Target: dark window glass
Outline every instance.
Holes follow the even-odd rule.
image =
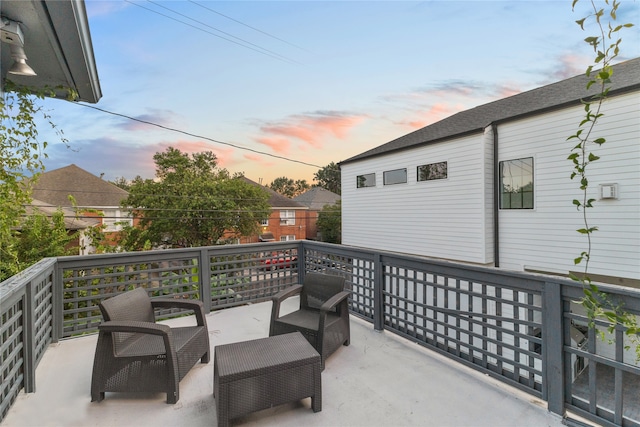
[[[398,169],[389,171],[385,171],[383,175],[383,179],[384,185],[390,185],[394,184],[407,183],[407,168],[403,169]]]
[[[438,162],[440,163],[435,163],[423,165],[417,167],[417,181],[422,181],[442,179],[447,179],[447,162]]]
[[[375,182],[375,173],[373,173],[369,174],[361,175],[357,176],[357,188],[370,187],[375,187],[376,183]]]
[[[533,170],[533,157],[500,162],[500,209],[533,209],[534,201],[533,193],[534,189]]]

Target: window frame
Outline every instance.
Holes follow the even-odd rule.
[[[364,174],[360,175],[357,175],[356,180],[356,187],[359,188],[366,188],[375,187],[376,185],[376,176],[375,172],[373,173]],[[371,185],[366,185],[368,183]],[[362,181],[362,186],[361,184]]]
[[[499,192],[499,210],[531,210],[535,209],[535,169],[534,157],[530,156],[500,161],[498,166]],[[530,169],[530,173],[515,173],[511,172],[507,183],[505,183],[505,165],[512,164],[516,172],[526,169]],[[512,187],[517,186],[517,191],[505,192],[505,184]],[[520,203],[513,203],[519,193]],[[506,195],[510,195],[507,207],[506,202]],[[522,162],[525,166],[516,165],[515,162]],[[530,185],[531,190],[521,190]]]
[[[296,211],[294,210],[288,210],[282,209],[279,211],[280,219],[280,225],[283,226],[291,226],[295,225],[296,221]]]
[[[434,180],[448,179],[448,161],[440,161],[442,162],[437,162],[420,165],[416,166],[416,182],[436,181]],[[425,167],[439,165],[444,164],[444,177],[429,177],[429,175],[425,176],[425,179],[420,179],[421,175],[420,169]]]
[[[383,185],[387,186],[388,185],[394,185],[407,183],[407,168],[400,168],[392,170],[383,171]],[[401,179],[396,179],[392,180],[391,178],[395,178],[396,173]],[[402,178],[400,173],[404,172],[404,178]]]

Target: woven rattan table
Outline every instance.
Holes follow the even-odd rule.
[[[322,405],[321,380],[321,359],[318,353],[299,332],[248,341],[216,346],[214,350],[214,393],[219,427],[228,426],[229,420],[249,413],[285,403],[311,397],[311,405],[314,412],[321,411]]]

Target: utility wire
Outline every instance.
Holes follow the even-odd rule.
[[[291,62],[295,63],[296,61],[283,57],[280,55],[276,56],[266,51],[266,49],[260,48],[261,50],[257,49],[219,35],[196,26],[167,15],[155,10],[151,9],[129,0],[123,0],[126,2],[146,10],[183,24],[203,32],[230,42],[254,51],[268,56],[278,60],[287,62]]]
[[[75,105],[77,105],[92,109],[123,118],[157,127],[170,131],[193,137],[210,141],[214,143],[229,146],[240,150],[244,150],[274,158],[317,168],[322,170],[322,166],[285,157],[246,147],[239,146],[234,144],[191,133],[140,119],[139,119],[122,114],[106,110],[95,106],[77,102],[67,101]]]
[[[188,0],[188,1],[209,11],[213,13],[217,14],[242,25],[277,40],[304,51],[308,52],[308,50],[289,42],[271,34],[249,25],[245,23],[223,14],[219,12],[193,0]]]
[[[171,12],[178,15],[204,26],[233,38],[262,50],[278,57],[289,62],[300,64],[300,63],[270,50],[248,41],[238,37],[200,21],[183,14],[175,10],[169,8],[159,3],[152,0],[147,0],[148,2]]]

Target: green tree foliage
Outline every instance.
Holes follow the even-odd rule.
[[[336,163],[332,162],[330,164],[318,170],[314,175],[315,186],[321,187],[332,192],[341,195],[341,172],[339,167]]]
[[[588,197],[589,182],[588,175],[591,164],[601,159],[591,151],[591,147],[599,147],[606,143],[606,138],[602,137],[595,138],[591,137],[598,122],[603,116],[602,108],[612,83],[613,74],[612,61],[619,55],[621,39],[618,34],[622,29],[633,27],[631,23],[614,25],[620,2],[606,0],[607,10],[600,8],[591,0],[592,14],[575,22],[584,30],[586,21],[594,20],[598,34],[583,40],[593,48],[595,55],[594,64],[587,68],[586,75],[589,79],[586,88],[597,88],[597,94],[583,101],[585,113],[576,132],[566,140],[576,142],[568,158],[573,164],[571,179],[578,181],[582,199],[573,199],[573,205],[581,212],[583,226],[576,231],[587,238],[586,249],[573,261],[577,265],[582,264],[583,268],[582,278],[572,274],[571,278],[582,283],[585,296],[580,301],[586,310],[590,321],[590,326],[594,328],[596,319],[603,319],[609,323],[608,332],[612,334],[618,325],[623,327],[628,338],[635,346],[636,358],[640,361],[640,329],[636,316],[628,312],[594,284],[589,276],[589,265],[592,249],[592,236],[599,228],[591,224],[588,213],[596,200]],[[572,5],[574,9],[579,0],[573,0]],[[604,340],[604,331],[599,333]]]
[[[322,236],[322,241],[330,243],[334,243],[341,244],[341,201],[339,201],[333,205],[325,205],[318,215],[317,227]]]
[[[68,232],[66,229],[63,210],[58,209],[50,218],[41,213],[34,213],[27,218],[22,225],[20,231],[17,235],[17,245],[18,257],[20,261],[25,267],[33,264],[46,257],[51,257],[78,254],[78,247],[71,244],[77,236],[77,232]]]
[[[188,155],[170,146],[165,152],[154,154],[154,160],[156,167],[156,179],[134,179],[129,188],[129,196],[122,203],[123,207],[131,209],[135,215],[141,218],[138,231],[127,227],[121,245],[128,250],[137,250],[147,247],[192,247],[214,245],[224,237],[256,234],[259,230],[259,221],[269,216],[268,193],[260,187],[251,184],[238,175],[232,177],[226,169],[218,168],[216,156],[211,152],[201,152]]]
[[[294,180],[283,176],[275,179],[268,187],[280,194],[290,198],[296,197],[311,188],[310,187],[306,180]]]
[[[48,89],[38,90],[17,86],[10,81],[4,80],[5,93],[0,102],[0,280],[9,277],[30,264],[21,258],[17,229],[25,215],[25,206],[31,203],[32,186],[37,180],[38,175],[44,170],[43,160],[46,156],[47,141],[39,141],[36,118],[41,117],[54,129],[62,141],[66,143],[64,136],[37,101],[47,96],[53,96],[53,91]],[[69,91],[69,99],[76,95]]]

